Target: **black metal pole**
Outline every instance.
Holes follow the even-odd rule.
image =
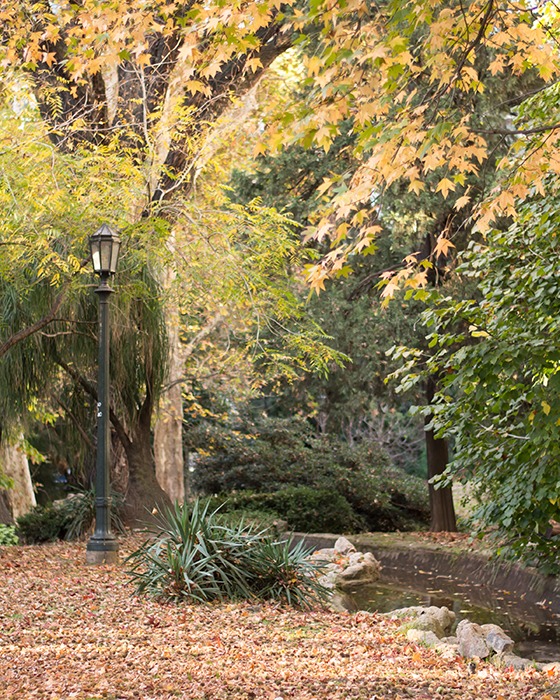
[[[99,297],[99,355],[98,378],[96,476],[95,485],[95,530],[88,542],[86,552],[86,563],[97,564],[111,563],[118,561],[118,542],[111,530],[110,465],[110,370],[109,364],[110,332],[109,297],[113,290],[108,283],[109,274],[102,274],[99,287],[95,290]]]

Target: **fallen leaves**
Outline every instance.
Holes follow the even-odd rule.
[[[533,670],[516,672],[483,665],[484,674],[469,674],[465,659],[445,660],[433,650],[409,644],[397,631],[398,622],[366,613],[301,612],[272,605],[243,603],[196,606],[174,606],[132,596],[122,566],[85,567],[85,544],[57,543],[40,547],[7,547],[0,552],[0,568],[5,574],[0,595],[0,697],[12,700],[171,700],[177,698],[192,700],[251,699],[346,700],[473,699],[496,700],[551,700],[557,696],[552,684],[559,679]]]

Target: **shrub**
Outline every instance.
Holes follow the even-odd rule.
[[[17,518],[17,533],[22,540],[28,544],[38,544],[59,539],[73,540],[82,536],[90,530],[95,520],[95,494],[93,490],[87,490],[70,494],[66,499],[43,506],[37,506],[28,513]],[[120,516],[124,503],[124,497],[120,494],[112,492],[112,500],[111,521],[114,529],[122,532],[124,528]]]
[[[256,529],[261,530],[267,530],[276,536],[280,535],[286,531],[287,523],[278,513],[251,503],[250,498],[244,501],[243,499],[233,501],[236,505],[229,502],[228,496],[222,498],[218,497],[202,498],[200,502],[213,504],[213,507],[220,510],[216,515],[216,520],[221,524],[231,527],[235,526],[242,522],[246,525],[250,525]]]
[[[157,518],[157,525],[149,531],[153,536],[127,558],[132,564],[129,574],[137,592],[163,599],[185,600],[189,602],[205,602],[214,600],[271,599],[305,608],[325,599],[327,592],[315,579],[321,568],[307,560],[308,553],[301,545],[291,549],[288,542],[278,542],[266,531],[258,531],[242,522],[234,526],[221,525],[217,510],[211,511],[208,505],[196,500],[192,507],[176,505],[163,511]]]
[[[91,530],[95,521],[95,493],[94,489],[91,489],[70,494],[58,507],[63,512],[65,519],[63,537],[68,540],[77,539]],[[112,491],[111,496],[111,527],[118,532],[124,532],[124,527],[121,516],[124,506],[124,496],[118,492]]]
[[[17,545],[19,541],[18,537],[16,533],[15,527],[11,525],[0,524],[0,546],[6,546]]]
[[[61,510],[50,504],[46,506],[37,506],[24,515],[17,518],[16,532],[20,539],[27,544],[38,544],[55,540],[64,537],[65,531],[65,515]]]
[[[331,436],[316,436],[305,422],[299,419],[266,419],[254,424],[246,423],[236,430],[203,423],[189,432],[187,440],[191,449],[200,449],[193,474],[193,487],[203,494],[224,494],[240,491],[251,491],[270,494],[296,487],[306,487],[315,491],[328,492],[333,503],[327,508],[329,524],[317,520],[314,525],[305,515],[305,523],[299,517],[297,528],[338,532],[348,532],[366,529],[373,530],[413,529],[429,521],[429,503],[426,483],[390,464],[387,454],[375,443],[370,441],[351,446]],[[288,519],[285,509],[280,513],[278,504],[270,509]],[[334,518],[335,507],[340,507],[340,517]],[[317,512],[317,508],[310,506],[309,513]]]
[[[250,513],[256,511],[268,515],[269,520],[279,519],[286,521],[290,529],[305,532],[322,532],[345,533],[366,530],[365,522],[354,511],[343,495],[330,489],[315,489],[305,486],[292,486],[272,493],[241,492],[213,497],[209,500],[213,507],[219,507],[221,512],[227,515],[230,511]]]

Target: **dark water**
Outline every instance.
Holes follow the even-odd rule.
[[[551,613],[547,615],[546,610],[528,611],[525,620],[519,617],[517,607],[513,605],[513,596],[507,590],[487,598],[487,606],[473,603],[465,590],[454,593],[432,588],[423,592],[399,586],[393,583],[383,582],[364,587],[344,598],[343,603],[347,609],[386,612],[413,605],[446,607],[456,614],[457,622],[464,618],[480,624],[491,623],[500,625],[515,641],[514,654],[541,662],[560,661],[560,620]],[[456,581],[456,586],[460,588],[461,584]],[[539,612],[531,616],[530,612]]]

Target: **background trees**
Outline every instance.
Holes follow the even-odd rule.
[[[516,289],[516,261],[526,254],[521,230],[535,230],[534,250],[555,237],[554,218],[539,219],[544,203],[555,199],[558,168],[557,17],[553,8],[490,0],[461,3],[392,0],[376,5],[359,0],[342,3],[100,2],[87,0],[79,5],[16,4],[2,8],[4,180],[0,195],[7,218],[2,230],[2,367],[6,389],[11,377],[26,377],[3,422],[26,415],[31,401],[56,390],[61,402],[55,429],[63,417],[84,428],[84,396],[95,393],[88,374],[94,309],[84,292],[84,238],[105,217],[121,227],[130,244],[122,272],[121,342],[129,350],[117,361],[114,426],[138,491],[137,508],[159,490],[151,478],[135,480],[134,473],[152,474],[152,417],[160,417],[154,434],[160,481],[172,495],[181,494],[183,399],[191,410],[205,411],[199,397],[210,388],[238,401],[251,389],[278,396],[276,410],[295,410],[313,418],[321,430],[340,433],[351,442],[364,437],[387,405],[399,417],[407,402],[420,398],[415,373],[425,379],[427,434],[432,477],[446,468],[445,438],[456,440],[458,465],[474,436],[454,412],[469,384],[457,367],[482,368],[475,356],[490,340],[467,330],[477,319],[498,338],[514,322],[491,290]],[[355,361],[343,371],[303,306],[299,272],[308,253],[307,277],[312,289],[324,292],[328,278],[345,278],[308,308],[335,338],[332,346]],[[405,342],[424,363],[420,369],[405,364],[408,398],[396,397],[382,382],[391,368],[385,348]],[[518,420],[509,411],[533,380],[526,377],[507,394],[509,403],[488,401],[503,421]],[[270,208],[283,206],[305,226],[306,252],[300,249],[290,221]],[[493,396],[499,385],[480,381],[479,425],[491,426],[482,397]],[[534,275],[535,300],[547,298],[547,271]],[[438,333],[428,338],[417,317],[424,304]],[[332,369],[328,382],[300,378],[304,369]],[[535,341],[550,332],[549,312],[532,326]],[[510,449],[503,452],[504,463],[520,470],[528,452],[517,450],[520,462],[509,462]],[[260,80],[283,54],[278,80]],[[458,318],[458,308],[468,328],[447,328],[448,318]],[[454,270],[456,254],[471,245],[460,271]],[[483,510],[482,515],[507,527],[507,519]],[[539,530],[553,513],[548,507],[537,518]],[[535,433],[526,425],[520,442],[530,444]],[[493,351],[498,377],[506,358]],[[229,180],[233,159],[244,173]],[[499,482],[498,472],[487,475],[490,490]],[[226,196],[219,187],[229,181],[234,191]],[[532,495],[522,508],[537,508]],[[440,515],[451,512],[441,500]]]
[[[195,179],[216,149],[216,120],[231,103],[231,95],[247,92],[265,66],[288,45],[275,21],[277,9],[259,3],[235,9],[186,3],[176,7],[160,3],[142,6],[125,3],[116,7],[91,3],[53,8],[47,3],[37,3],[29,10],[21,3],[4,10],[3,56],[9,78],[14,71],[19,82],[24,71],[29,92],[25,99],[38,105],[44,125],[43,136],[54,144],[53,163],[67,160],[93,183],[93,178],[113,200],[113,223],[126,220],[131,244],[142,252],[159,247],[158,256],[147,255],[132,262],[131,290],[146,292],[140,307],[149,314],[162,313],[159,299],[172,306],[165,309],[166,329],[154,322],[136,324],[138,335],[129,338],[133,352],[126,360],[135,375],[115,382],[128,409],[128,421],[113,421],[131,471],[129,499],[137,516],[141,504],[148,505],[165,496],[151,476],[150,424],[161,390],[175,391],[180,404],[168,413],[168,424],[182,422],[181,391],[183,372],[178,330],[182,320],[172,290],[176,242],[191,220],[186,199]],[[128,176],[126,193],[110,187],[113,177],[103,178],[94,165],[105,167],[116,162],[118,174]],[[57,362],[82,390],[92,394],[91,386],[66,357]],[[182,484],[181,445],[175,450],[174,479]],[[88,187],[81,191],[72,183],[72,195],[80,198],[88,196]],[[165,430],[155,433],[160,440],[171,442],[174,435]],[[167,289],[164,295],[146,287],[146,283]],[[169,354],[167,362],[162,361],[161,349],[166,342]],[[166,365],[171,372],[166,386],[162,381]],[[61,235],[57,229],[51,238],[58,244]],[[300,348],[302,357],[309,354],[310,346]],[[227,122],[221,122],[220,130],[228,132]],[[122,317],[134,316],[130,306]],[[99,219],[102,210],[90,208]],[[161,247],[168,246],[168,255],[162,254]]]

